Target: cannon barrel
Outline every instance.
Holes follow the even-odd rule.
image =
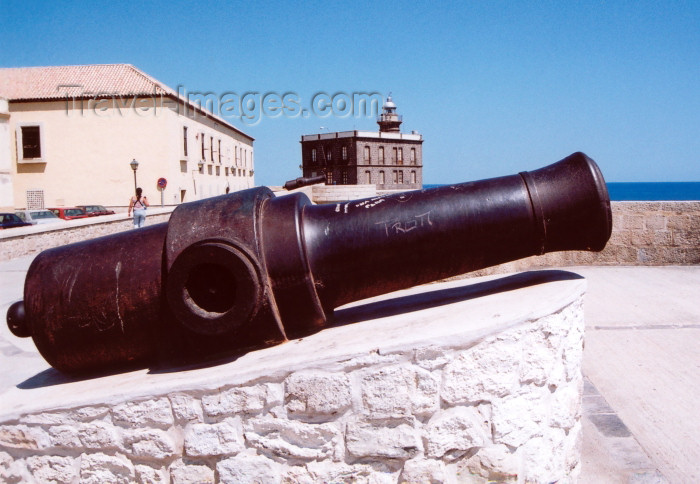
[[[104,369],[115,370],[156,362],[195,361],[229,355],[307,335],[325,327],[335,308],[349,302],[530,256],[565,250],[602,251],[612,231],[612,219],[606,186],[597,164],[580,152],[551,165],[516,175],[326,205],[315,205],[302,193],[279,197],[263,187],[181,205],[171,214],[170,222],[43,251],[33,262],[27,274],[23,301],[10,307],[7,324],[16,336],[32,336],[41,354],[54,367],[67,373]]]
[[[286,181],[283,187],[286,190],[292,190],[303,187],[307,186],[321,183],[325,183],[326,179],[325,175],[319,175],[314,177],[300,177],[293,180]]]

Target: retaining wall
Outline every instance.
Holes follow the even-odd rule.
[[[613,222],[612,237],[604,250],[599,253],[580,252],[574,251],[548,254],[490,268],[476,273],[478,275],[519,271],[534,267],[562,267],[580,265],[677,265],[700,264],[700,202],[612,202]],[[71,226],[44,230],[38,226],[0,231],[0,261],[37,253],[44,249],[120,231],[132,229],[131,221],[124,215],[105,216],[104,221],[97,218],[71,221]],[[167,221],[172,208],[154,209],[147,219],[148,224]]]
[[[36,254],[47,249],[111,234],[133,229],[133,219],[125,214],[112,215],[93,217],[68,221],[64,224],[59,223],[9,229],[0,231],[0,261]],[[174,207],[149,209],[145,224],[150,225],[168,221]]]
[[[574,482],[580,470],[583,321],[582,303],[585,281],[574,274],[558,271],[514,275],[493,281],[459,281],[408,290],[356,304],[337,311],[338,325],[303,339],[247,354],[218,366],[141,372],[72,381],[46,374],[44,385],[21,384],[0,396],[0,478],[1,482],[110,483],[144,482],[175,483],[397,483]]]
[[[549,267],[561,267],[587,265],[628,265],[632,266],[679,265],[700,264],[700,202],[690,201],[676,201],[672,202],[612,202],[613,228],[611,238],[603,251],[597,253],[580,251],[557,252],[524,259],[474,272],[473,275],[516,272],[532,268]]]

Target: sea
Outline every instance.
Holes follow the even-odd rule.
[[[700,201],[700,182],[610,182],[606,184],[608,189],[610,200],[615,201]],[[429,188],[443,186],[438,184],[424,184],[424,188]]]

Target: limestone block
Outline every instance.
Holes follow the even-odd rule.
[[[245,437],[247,442],[259,451],[276,457],[306,460],[320,460],[324,459],[339,460],[343,458],[342,437],[339,424],[335,423],[313,424],[290,420],[267,417],[251,419],[246,425]]]
[[[406,461],[403,468],[398,481],[401,484],[432,484],[442,483],[446,481],[445,467],[443,461],[418,458]]]
[[[4,425],[0,426],[0,446],[8,448],[34,450],[39,450],[51,447],[51,439],[47,432],[40,428],[36,427],[31,427],[21,424],[19,425]]]
[[[451,359],[447,354],[446,356],[444,349],[434,346],[425,347],[416,349],[414,353],[414,360],[417,365],[425,370],[432,371],[446,365]]]
[[[129,427],[147,427],[168,428],[174,424],[174,420],[170,403],[167,397],[162,397],[153,399],[134,402],[128,402],[121,404],[115,406],[112,411],[113,422],[118,425]]]
[[[27,467],[33,478],[40,482],[64,483],[68,484],[74,481],[79,475],[79,468],[74,457],[49,456],[31,456],[27,458]]]
[[[415,423],[408,418],[396,421],[388,421],[383,423],[374,423],[361,421],[348,423],[346,431],[346,446],[349,453],[357,458],[366,457],[397,459],[407,460],[412,458],[424,449],[418,431],[415,427]]]
[[[558,365],[564,371],[566,381],[578,381],[582,379],[581,364],[583,357],[584,333],[584,321],[582,309],[573,306],[564,311],[564,324],[569,325],[570,329],[563,341],[562,354],[563,364]]]
[[[126,457],[120,454],[113,455],[108,455],[102,453],[84,454],[81,456],[80,473],[80,484],[102,484],[106,483],[115,484],[129,484],[134,480],[135,474],[134,466]]]
[[[165,467],[160,467],[156,468],[148,465],[135,465],[135,473],[137,482],[141,484],[170,484],[170,476]]]
[[[51,441],[52,446],[72,449],[82,447],[77,428],[71,425],[59,425],[50,427],[48,431]]]
[[[373,462],[370,464],[353,464],[351,465],[343,463],[329,465],[329,463],[315,461],[305,464],[312,483],[330,483],[375,484],[396,484],[400,468],[387,463],[377,462]]]
[[[158,429],[138,429],[125,432],[124,439],[124,447],[127,452],[135,457],[162,460],[181,455],[182,445],[175,430],[165,431]]]
[[[551,396],[551,406],[549,414],[549,426],[568,430],[573,427],[580,418],[581,414],[582,400],[582,387],[574,382],[558,388]]]
[[[106,406],[87,406],[63,412],[44,412],[36,414],[23,415],[20,419],[20,423],[40,425],[58,425],[81,422],[101,418],[108,414],[110,408]]]
[[[552,373],[552,370],[557,362],[557,348],[551,348],[558,343],[551,341],[543,332],[526,332],[523,342],[523,348],[522,357],[519,370],[519,380],[521,384],[533,383],[540,386],[545,384]]]
[[[0,482],[11,484],[15,484],[30,481],[25,461],[22,459],[15,459],[8,453],[0,451]]]
[[[361,370],[360,384],[362,411],[372,418],[398,418],[413,415],[422,415],[432,413],[439,408],[439,379],[427,371],[417,367],[400,366]]]
[[[241,453],[233,457],[218,462],[216,468],[221,483],[232,484],[257,483],[276,484],[281,482],[282,469],[280,464],[264,456]]]
[[[565,470],[573,477],[574,481],[580,472],[581,468],[582,442],[582,426],[580,418],[573,427],[566,434],[566,438],[563,445]]]
[[[103,450],[115,448],[122,449],[122,440],[121,435],[116,427],[104,421],[95,421],[78,425],[78,435],[82,445],[87,449],[94,450]]]
[[[231,455],[240,452],[244,447],[242,425],[239,417],[234,418],[228,418],[216,424],[194,423],[189,424],[185,429],[184,444],[186,455],[198,457],[205,456],[210,456]]]
[[[180,460],[173,463],[170,467],[171,484],[188,484],[192,483],[203,484],[213,484],[216,482],[215,477],[215,473],[213,469],[205,465],[189,465]]]
[[[284,384],[269,383],[265,385],[266,387],[266,405],[268,408],[280,406],[284,404],[285,396]]]
[[[457,464],[457,475],[463,476],[470,475],[477,475],[492,481],[516,481],[520,467],[520,457],[515,451],[502,444],[497,444],[482,448],[474,455]]]
[[[517,340],[507,341],[500,341],[496,345],[492,338],[481,343],[466,353],[461,354],[444,368],[441,396],[450,405],[477,403],[483,401],[490,401],[496,398],[505,396],[517,388],[519,377],[519,357],[521,353],[521,347]]]
[[[330,373],[317,371],[296,372],[285,380],[285,392],[286,408],[289,413],[296,414],[331,415],[341,413],[351,405],[350,384],[348,377],[343,373]]]
[[[570,475],[570,469],[567,468],[565,447],[566,435],[565,431],[561,429],[552,429],[541,437],[536,437],[525,443],[521,448],[522,460],[522,475],[525,480],[531,482],[554,482],[566,475]]]
[[[202,397],[202,404],[206,415],[213,416],[233,415],[241,413],[252,414],[260,413],[265,408],[268,390],[266,385],[258,385],[249,387],[236,387],[229,390],[211,395],[206,395]]]
[[[175,420],[180,421],[192,421],[203,422],[203,412],[201,402],[197,399],[190,395],[181,393],[169,395],[170,403]]]
[[[489,423],[475,407],[454,407],[437,414],[426,424],[426,453],[427,457],[441,458],[447,454],[451,457],[458,457],[472,449],[482,447],[490,441]]]
[[[492,419],[493,439],[495,443],[501,443],[515,447],[519,447],[532,437],[540,435],[542,431],[540,425],[545,417],[544,401],[540,394],[543,392],[550,393],[546,388],[532,387],[520,394],[510,395],[502,399],[495,400],[492,405]]]
[[[644,216],[640,214],[627,214],[622,216],[622,221],[621,228],[629,230],[643,230],[644,226]]]
[[[306,466],[289,466],[284,469],[281,478],[281,484],[316,484],[314,479],[309,471]],[[324,482],[323,480],[318,482]]]

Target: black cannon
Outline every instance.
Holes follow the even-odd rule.
[[[170,222],[43,251],[33,262],[27,274],[23,302],[15,303],[8,312],[8,325],[16,336],[32,336],[43,357],[60,371],[117,370],[159,362],[196,361],[229,355],[305,336],[325,327],[335,308],[346,303],[534,255],[563,250],[602,251],[611,234],[612,218],[606,186],[597,164],[580,152],[549,166],[516,175],[326,205],[313,205],[303,193],[277,197],[267,188],[261,187],[181,205],[171,214]]]

